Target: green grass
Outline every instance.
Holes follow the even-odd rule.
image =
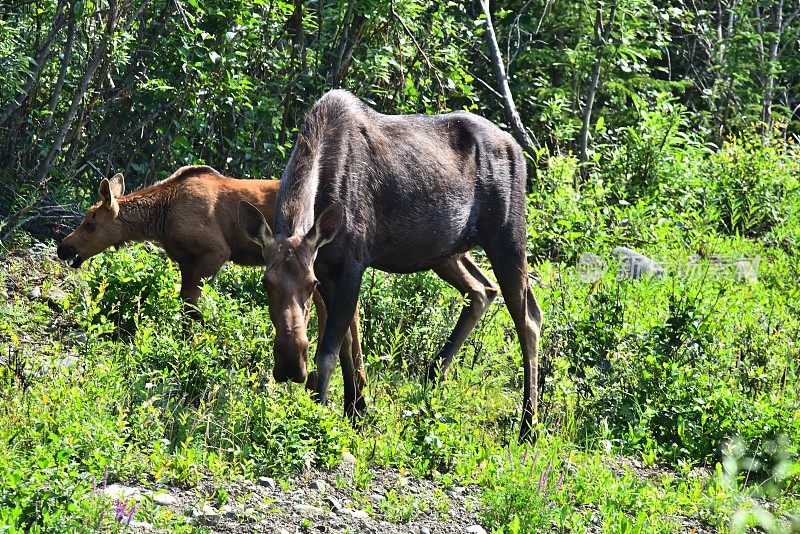
[[[373,466],[387,466],[415,476],[478,488],[482,523],[492,532],[583,531],[593,525],[605,532],[665,532],[685,530],[686,520],[737,533],[756,526],[771,533],[798,529],[800,506],[800,407],[797,340],[800,336],[800,271],[797,197],[787,194],[767,217],[730,212],[736,202],[710,188],[680,189],[674,182],[698,177],[672,173],[670,159],[655,167],[663,196],[649,195],[652,183],[640,181],[623,189],[597,181],[580,193],[570,190],[574,161],[552,162],[542,190],[530,198],[530,243],[535,272],[534,289],[544,309],[545,323],[542,343],[543,399],[536,446],[516,444],[521,389],[520,354],[511,321],[502,304],[492,306],[455,361],[447,383],[427,391],[421,379],[426,363],[453,327],[463,299],[431,274],[394,276],[368,271],[361,295],[364,350],[367,362],[369,414],[358,429],[341,416],[342,379],[333,377],[330,406],[318,407],[301,386],[275,384],[271,377],[272,330],[257,270],[228,266],[206,287],[200,303],[205,325],[181,319],[177,270],[150,246],[137,245],[98,256],[77,273],[43,255],[3,259],[0,283],[10,294],[0,311],[0,522],[8,532],[116,529],[108,504],[92,488],[108,472],[109,480],[194,486],[205,476],[224,484],[232,475],[289,477],[307,465],[334,466],[346,449],[357,457],[353,485],[368,496]],[[618,244],[632,246],[668,263],[664,279],[617,280],[612,271],[590,283],[582,281],[576,261],[584,251],[607,257]],[[762,196],[748,197],[750,204],[776,202],[774,179],[796,188],[796,175],[767,172],[777,156],[768,150],[750,159]],[[405,522],[421,514],[440,514],[398,490],[378,504],[392,521]],[[755,283],[712,272],[712,257],[761,258]],[[136,516],[172,530],[191,529],[182,519],[145,504]],[[46,295],[58,285],[68,293],[63,303],[28,297],[35,285]],[[740,165],[735,145],[707,165]],[[738,166],[724,186],[747,197],[729,181],[751,179]],[[700,266],[691,277],[679,272],[696,255]],[[62,366],[66,356],[77,356],[78,365]]]

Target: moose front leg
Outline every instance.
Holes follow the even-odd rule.
[[[366,404],[363,394],[363,390],[366,385],[366,376],[360,344],[358,325],[359,319],[358,306],[351,323],[343,339],[339,352],[339,358],[342,369],[342,374],[345,385],[344,413],[354,419],[364,416],[367,410]],[[319,291],[313,291],[313,301],[317,312],[319,337],[317,347],[317,354],[320,349],[321,341],[327,322],[327,310],[323,299]],[[316,370],[309,372],[305,388],[316,395],[318,374]],[[355,381],[350,388],[348,377],[353,376]]]
[[[336,279],[324,278],[320,289],[328,315],[321,341],[316,356],[317,374],[318,372],[316,389],[320,404],[327,404],[327,393],[331,376],[336,364],[343,340],[354,318],[363,274],[363,268],[351,268],[344,270]],[[345,389],[346,411],[356,410],[359,395],[357,391],[356,373],[351,357],[348,362],[344,360],[342,368]]]

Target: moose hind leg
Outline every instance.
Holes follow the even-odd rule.
[[[531,432],[538,416],[538,349],[542,324],[542,312],[528,282],[524,239],[517,242],[510,235],[508,239],[494,239],[485,249],[491,263],[510,314],[514,322],[520,343],[523,359],[524,385],[520,433],[520,441],[534,439]]]
[[[440,351],[431,361],[428,368],[427,379],[432,382],[445,378],[447,370],[453,358],[463,345],[469,335],[496,296],[497,290],[489,279],[483,273],[468,254],[458,254],[447,259],[433,269],[439,277],[450,284],[467,297],[469,302],[462,310],[454,330]]]

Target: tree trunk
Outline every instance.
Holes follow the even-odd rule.
[[[529,177],[527,186],[529,193],[533,188],[533,181],[537,174],[537,167],[538,161],[536,147],[533,140],[526,130],[517,111],[509,85],[507,75],[493,26],[489,4],[489,0],[481,0],[481,6],[486,19],[486,36],[495,77],[497,82],[506,119],[512,129],[514,136],[533,163],[533,172]]]
[[[32,90],[38,81],[42,70],[50,56],[50,51],[55,39],[63,24],[62,15],[64,0],[59,0],[56,10],[53,25],[44,44],[37,54],[34,69],[30,76],[29,80],[22,92],[14,97],[0,114],[0,125],[3,125],[13,114],[28,98]]]
[[[767,136],[771,133],[773,126],[772,108],[774,91],[776,64],[781,37],[782,23],[783,0],[779,0],[773,5],[772,22],[772,39],[770,43],[767,61],[767,74],[763,99],[763,111],[762,115],[763,125],[763,135]]]
[[[34,182],[36,186],[43,184],[52,164],[62,147],[71,126],[76,116],[79,107],[95,72],[105,56],[115,31],[118,18],[118,7],[117,0],[109,0],[107,29],[73,96],[73,98],[55,139],[51,145],[45,158],[40,162],[35,175]]]
[[[601,4],[597,10],[594,30],[595,36],[595,44],[597,55],[592,69],[584,107],[582,115],[582,126],[579,137],[579,147],[580,175],[581,181],[585,182],[588,177],[588,169],[587,165],[588,155],[588,140],[594,103],[599,85],[601,66],[606,44],[608,42],[615,18],[617,6],[615,1],[611,6],[608,18],[604,26],[602,19],[603,10]],[[575,188],[579,187],[576,175],[574,184]]]

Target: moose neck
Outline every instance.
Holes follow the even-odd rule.
[[[165,199],[155,195],[134,195],[127,198],[123,197],[118,200],[120,212],[119,217],[126,229],[127,236],[123,241],[139,241],[148,240],[161,241],[164,233]]]

